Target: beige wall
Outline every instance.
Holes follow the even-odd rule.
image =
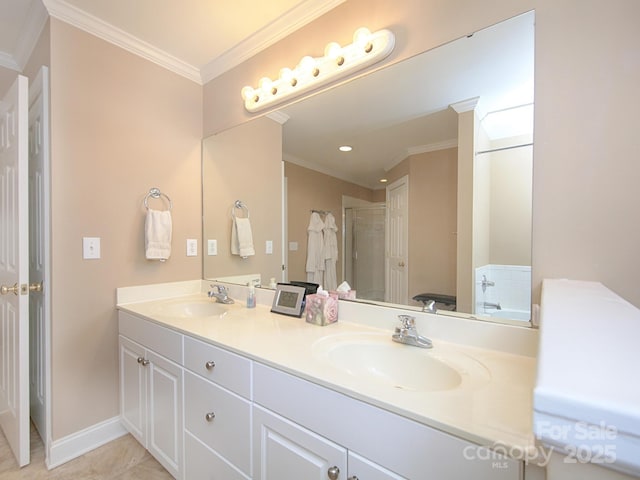
[[[430,292],[452,295],[456,295],[456,236],[457,202],[456,198],[457,186],[457,148],[452,148],[410,156],[409,189],[409,298],[417,294]]]
[[[117,314],[115,308],[115,287],[201,278],[201,257],[185,257],[186,238],[201,238],[200,144],[202,136],[202,88],[196,84],[110,44],[59,21],[51,19],[51,55],[52,269],[52,437],[56,440],[119,414],[118,393]],[[151,187],[158,187],[173,199],[173,248],[171,258],[165,263],[147,261],[144,257],[144,196]],[[82,260],[82,236],[100,237],[102,259]]]
[[[490,227],[490,256],[489,263],[500,265],[531,265],[531,229],[533,148],[530,146],[495,152],[486,155],[490,163],[491,206],[489,223]],[[531,137],[523,138],[518,137],[494,143],[492,147],[497,148],[503,145],[517,145],[531,142]]]
[[[640,308],[640,291],[638,277],[640,270],[640,200],[638,193],[640,138],[636,131],[637,111],[631,106],[640,104],[640,64],[638,60],[637,20],[640,16],[640,3],[635,0],[617,0],[611,3],[594,0],[570,1],[539,0],[536,4],[536,44],[533,219],[533,285],[538,299],[541,280],[547,276],[599,281]]]
[[[339,257],[336,264],[337,280],[339,285],[342,281],[342,259],[343,255],[342,228],[342,195],[373,202],[373,190],[288,162],[285,162],[285,175],[287,179],[287,228],[288,242],[298,242],[298,251],[288,251],[288,280],[306,281],[307,229],[312,209],[331,211],[335,218],[338,229],[337,236]]]
[[[260,273],[264,285],[273,277],[280,280],[282,261],[282,125],[264,116],[257,120],[209,137],[203,143],[204,194],[203,199],[204,234],[204,251],[206,255],[206,243],[208,239],[216,239],[218,244],[218,256],[204,256],[204,277],[210,279],[225,276]],[[255,255],[244,259],[231,253],[231,210],[236,200],[240,200],[249,208]],[[273,254],[265,254],[265,243],[268,239],[273,242]],[[239,216],[245,215],[240,211],[236,211]]]

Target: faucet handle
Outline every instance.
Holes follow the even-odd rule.
[[[402,324],[402,327],[406,329],[413,328],[415,328],[415,317],[408,315],[403,315],[405,314],[401,315],[398,315],[398,318]]]

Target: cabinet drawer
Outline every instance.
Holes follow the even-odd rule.
[[[184,341],[184,367],[246,398],[251,399],[251,361],[248,359],[207,343],[185,336]]]
[[[236,469],[216,453],[197,439],[190,432],[185,432],[185,479],[192,480],[215,480],[219,479],[232,480],[249,480],[249,478]]]
[[[182,335],[174,331],[126,312],[119,311],[119,333],[179,364],[182,364]]]
[[[251,403],[235,394],[185,370],[185,423],[186,429],[210,448],[226,459],[247,475],[251,475],[250,445],[251,439]],[[213,414],[214,418],[207,418],[207,414]]]

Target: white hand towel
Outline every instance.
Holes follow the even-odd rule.
[[[253,243],[251,226],[249,218],[235,218],[232,227],[231,252],[234,255],[239,255],[243,258],[255,255]]]
[[[145,248],[146,258],[150,260],[156,260],[165,261],[170,257],[171,251],[172,225],[172,220],[170,210],[160,211],[151,209],[147,209],[145,225]]]

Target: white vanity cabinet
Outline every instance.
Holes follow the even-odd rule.
[[[483,455],[464,455],[465,452],[478,452],[480,448],[464,440],[305,380],[258,363],[254,363],[254,406],[254,421],[263,420],[267,416],[258,414],[260,408],[285,419],[278,423],[271,419],[266,428],[254,427],[254,464],[257,472],[269,471],[270,446],[290,450],[273,457],[276,465],[284,458],[293,458],[292,450],[304,451],[305,458],[319,457],[318,464],[324,466],[323,459],[328,455],[322,450],[309,452],[303,442],[294,442],[303,436],[286,437],[295,426],[317,440],[323,439],[346,453],[346,469],[340,468],[338,479],[378,480],[431,478],[497,480],[520,480],[522,476],[522,462],[504,458],[483,460]],[[293,474],[289,478],[332,479],[325,469],[324,476],[297,476]],[[279,480],[278,476],[260,475],[258,480]],[[284,424],[289,426],[284,435],[277,430]]]
[[[123,425],[175,478],[182,478],[183,430],[182,420],[183,416],[182,391],[183,374],[181,366],[171,359],[179,361],[181,354],[181,336],[173,331],[121,312],[120,319],[119,353],[120,369],[120,407]]]
[[[251,478],[251,378],[252,362],[248,359],[190,337],[184,336],[185,398],[185,478],[189,480],[201,480],[217,478],[228,480],[245,480]]]

